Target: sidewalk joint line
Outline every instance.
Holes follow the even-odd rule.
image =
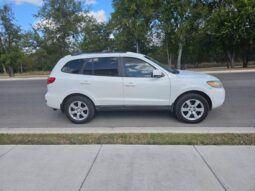
[[[100,148],[99,148],[97,153],[89,169],[82,182],[79,188],[79,191],[81,191],[81,190],[89,175],[96,161],[103,146],[104,145],[100,145]]]
[[[227,189],[224,185],[223,183],[218,177],[212,168],[203,156],[199,151],[195,145],[193,145],[193,147],[198,154],[201,158],[203,162],[204,162],[211,172],[218,182],[222,187],[225,191],[227,191]]]
[[[16,146],[17,145],[14,146],[4,153],[0,155],[0,158],[4,157],[4,156],[14,149]]]

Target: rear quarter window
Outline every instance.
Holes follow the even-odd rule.
[[[78,60],[73,60],[66,63],[61,70],[62,72],[74,74],[79,74],[83,65],[84,61],[83,59],[76,59]]]

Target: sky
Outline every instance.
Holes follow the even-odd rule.
[[[38,11],[42,5],[42,0],[0,0],[0,6],[4,4],[5,3],[11,4],[16,21],[17,24],[24,30],[30,30],[37,20],[33,17]],[[107,21],[109,18],[111,14],[112,10],[112,0],[78,0],[80,1],[84,1],[86,5],[88,5],[90,9],[90,14],[94,16],[98,21],[103,22]]]

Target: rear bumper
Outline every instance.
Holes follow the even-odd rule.
[[[53,95],[48,92],[45,94],[45,98],[47,106],[48,106],[55,109],[60,109],[60,104],[61,106],[62,100],[58,97],[60,96]]]
[[[225,89],[223,88],[212,88],[211,90],[210,88],[210,93],[208,94],[212,102],[212,109],[216,108],[222,105],[223,105],[223,104],[225,100]]]

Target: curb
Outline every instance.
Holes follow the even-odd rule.
[[[12,78],[0,79],[0,81],[19,81],[34,80],[45,80],[48,78],[46,77],[29,77],[27,78]]]
[[[221,74],[232,73],[250,73],[255,72],[255,69],[248,69],[246,70],[229,70],[215,71],[197,71],[193,70],[196,72],[199,72],[211,74],[219,74],[223,73]]]
[[[200,134],[204,134],[208,133],[212,134],[227,133],[240,134],[244,134],[255,133],[255,128],[253,127],[155,127],[111,127],[113,128],[105,127],[101,127],[93,128],[95,127],[75,128],[56,128],[52,127],[54,128],[0,128],[0,134],[66,134],[99,133],[104,134],[127,133],[175,133],[180,134],[178,133],[190,134],[195,133]]]

